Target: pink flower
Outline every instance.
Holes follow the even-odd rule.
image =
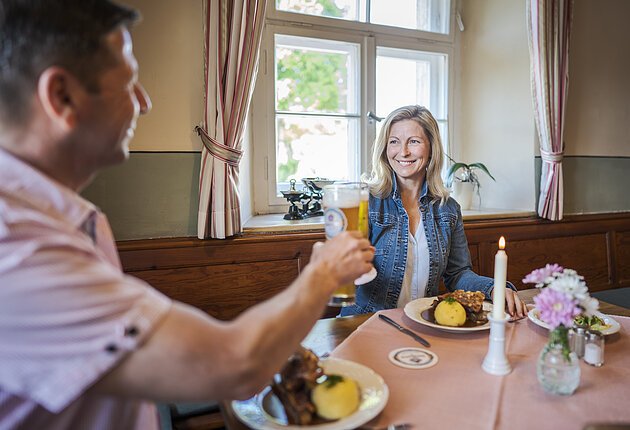
[[[551,277],[557,273],[561,273],[564,269],[563,267],[557,264],[552,265],[548,264],[543,268],[534,270],[529,274],[521,281],[524,283],[533,283],[540,284],[541,288],[545,284],[547,279]],[[539,287],[539,285],[536,286]]]
[[[578,300],[572,298],[561,292],[548,288],[544,288],[534,299],[535,304],[540,313],[540,319],[549,324],[552,330],[562,324],[566,327],[573,327],[573,318],[580,313],[580,309],[578,305]]]

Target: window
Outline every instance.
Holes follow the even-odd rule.
[[[359,74],[359,59],[360,44],[347,42],[276,34],[274,56],[275,60],[276,178],[278,189],[286,189],[290,179],[319,176],[332,178],[347,179],[356,177],[359,166],[356,156],[358,149],[360,117]],[[335,154],[333,159],[329,154]]]
[[[282,197],[280,191],[289,189],[289,180],[316,176],[340,180],[358,180],[362,172],[368,172],[371,146],[379,124],[366,116],[369,111],[382,118],[396,107],[408,104],[420,104],[428,107],[440,124],[444,145],[448,148],[449,110],[449,74],[453,48],[453,36],[449,33],[451,9],[450,0],[270,0],[263,38],[261,60],[252,109],[253,124],[254,178],[265,178],[254,182],[254,206],[257,213],[284,212],[287,202]]]
[[[436,53],[381,47],[376,48],[376,106],[377,112],[387,113],[403,105],[416,104],[423,105],[429,109],[438,122],[442,139],[447,140],[447,68],[448,55],[441,53]]]
[[[449,1],[439,0],[275,0],[277,10],[309,15],[342,19],[346,20],[385,25],[400,28],[406,28],[438,33],[447,34],[449,21]]]

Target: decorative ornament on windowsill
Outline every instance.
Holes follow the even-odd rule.
[[[288,213],[284,215],[284,220],[300,220],[317,216],[323,216],[323,212],[321,204],[323,196],[323,187],[332,184],[336,180],[316,177],[302,178],[302,181],[305,186],[302,190],[296,190],[296,179],[290,179],[290,189],[287,191],[281,191],[282,195],[290,203]]]
[[[576,324],[576,320],[581,320],[593,317],[599,306],[599,302],[589,295],[587,286],[583,277],[578,275],[576,271],[564,268],[556,264],[548,265],[543,268],[535,270],[523,279],[523,283],[533,283],[542,290],[534,299],[535,305],[538,318],[550,326],[549,341],[540,354],[537,365],[537,375],[539,383],[545,391],[553,394],[570,395],[577,389],[580,381],[580,371],[578,355],[570,349],[568,333]]]
[[[460,205],[463,210],[470,209],[475,189],[479,200],[479,204],[481,207],[480,182],[475,170],[480,170],[487,174],[491,179],[496,181],[484,164],[478,162],[469,164],[457,162],[447,155],[452,164],[447,171],[447,181],[446,186],[453,189],[453,197]],[[461,169],[462,173],[458,176],[455,174]]]

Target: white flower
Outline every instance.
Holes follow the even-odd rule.
[[[570,297],[580,300],[580,301],[588,297],[588,289],[582,277],[577,275],[575,271],[571,270],[565,269],[564,273],[548,284],[550,288],[568,295]],[[573,272],[568,274],[567,272]]]
[[[597,299],[593,298],[594,297],[587,296],[587,297],[582,300],[581,299],[580,305],[583,309],[583,314],[587,316],[593,316],[596,311],[597,311],[599,307],[599,303]]]
[[[575,276],[580,278],[583,279],[583,277],[579,276],[575,270],[571,269],[565,269],[564,268],[563,275],[568,276]]]

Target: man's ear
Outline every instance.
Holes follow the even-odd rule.
[[[79,97],[77,90],[81,87],[75,77],[65,69],[54,66],[43,71],[38,80],[37,95],[43,110],[52,122],[67,130],[72,128],[76,125],[77,119],[77,112]]]

